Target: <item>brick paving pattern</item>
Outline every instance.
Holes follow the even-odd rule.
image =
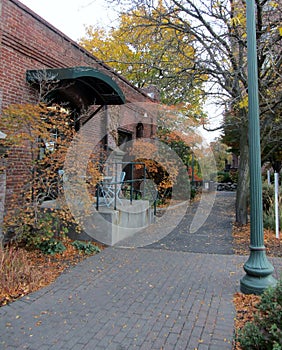
[[[198,253],[178,250],[169,248],[169,239],[164,248],[151,246],[140,249],[108,248],[99,254],[88,258],[75,267],[62,274],[54,283],[43,289],[0,309],[0,349],[18,349],[41,350],[49,349],[76,350],[80,349],[99,350],[129,350],[133,349],[148,350],[207,350],[232,349],[233,325],[235,315],[232,300],[234,292],[239,291],[239,280],[244,274],[242,267],[247,257],[225,254]],[[276,268],[276,277],[282,266],[282,259],[272,259],[273,264]],[[230,235],[231,225],[226,233]]]

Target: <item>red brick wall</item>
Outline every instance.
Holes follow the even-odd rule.
[[[32,102],[34,98],[32,91],[25,80],[26,70],[31,69],[57,68],[77,66],[90,66],[110,75],[112,79],[116,81],[126,96],[126,102],[143,101],[149,101],[145,94],[136,89],[124,79],[115,73],[108,67],[99,63],[95,57],[90,54],[73,41],[65,36],[60,32],[19,2],[15,0],[2,0],[1,29],[1,60],[0,79],[4,94],[3,106],[13,103]]]
[[[26,81],[26,71],[32,69],[58,68],[78,66],[90,66],[107,74],[117,83],[122,90],[126,98],[126,102],[148,102],[152,101],[147,95],[134,87],[125,79],[117,74],[104,64],[99,63],[97,59],[77,44],[18,1],[16,0],[0,0],[0,117],[3,108],[15,103],[37,103],[37,93]],[[29,158],[27,154],[23,155],[16,152],[8,159],[7,172],[7,194],[6,198],[9,203],[11,195],[21,189],[24,180],[28,177],[23,162],[27,162]],[[141,121],[136,119],[136,114],[131,108],[125,120],[126,124],[130,124]],[[153,130],[150,125],[144,125],[144,137],[151,137]],[[99,126],[93,133],[93,138],[99,138],[98,132]],[[135,137],[136,128],[133,124],[130,128],[133,133]],[[101,134],[103,129],[105,129],[105,125],[100,125]]]

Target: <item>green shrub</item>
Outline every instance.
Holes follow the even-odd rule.
[[[268,228],[274,231],[276,226],[276,223],[275,210],[274,206],[270,208],[268,212],[264,212],[263,216],[264,226],[266,228]],[[281,229],[282,225],[282,212],[280,209],[279,211],[279,226]]]
[[[93,244],[89,242],[85,242],[77,240],[72,243],[72,244],[75,248],[81,252],[82,252],[89,255],[91,254],[100,252],[100,249],[96,246]]]
[[[282,350],[282,279],[281,277],[276,286],[268,288],[262,295],[260,303],[258,305],[258,311],[255,316],[253,322],[248,322],[238,334],[238,340],[243,350]]]
[[[230,177],[232,182],[234,183],[238,183],[239,174],[238,170],[230,170]]]
[[[19,245],[25,247],[29,249],[38,249],[44,253],[52,255],[63,252],[67,249],[62,242],[62,240],[65,236],[68,231],[66,227],[60,224],[58,218],[54,212],[42,212],[37,216],[36,224],[30,225],[23,225],[21,229],[21,233],[16,240]]]
[[[273,230],[275,230],[275,219],[276,221],[275,214],[274,191],[274,187],[273,185],[269,185],[265,183],[264,182],[262,191],[263,203],[263,215],[264,227]],[[282,189],[280,189],[279,192],[279,208],[281,208],[282,206]],[[279,212],[279,226],[282,227],[282,212],[280,209]]]
[[[53,255],[57,253],[63,253],[66,249],[65,245],[59,240],[58,240],[54,238],[49,238],[51,239],[44,240],[35,246],[37,248],[43,252],[44,254],[48,254]]]
[[[199,188],[195,187],[196,186],[191,186],[190,199],[193,200],[199,192]]]
[[[273,204],[274,198],[274,186],[272,185],[268,185],[268,183],[266,182],[264,182],[262,188],[262,189],[263,209],[266,213]]]
[[[221,183],[225,183],[232,182],[232,180],[230,176],[229,172],[218,172],[217,175],[217,182]]]
[[[19,222],[21,229],[20,234],[17,234],[16,241],[23,244],[27,247],[33,248],[37,248],[42,242],[50,239],[59,235],[58,230],[58,219],[55,214],[56,213],[50,212],[39,212],[36,219],[32,218],[29,223]],[[61,232],[65,233],[65,229],[60,227],[60,234]]]

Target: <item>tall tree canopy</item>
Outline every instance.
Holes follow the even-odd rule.
[[[187,90],[190,90],[194,83],[203,81],[203,77],[207,78],[206,88],[197,91],[203,94],[203,98],[211,98],[226,111],[222,127],[230,145],[237,149],[240,156],[239,180],[236,205],[236,220],[240,223],[245,223],[247,219],[248,167],[248,148],[247,137],[248,129],[247,112],[248,90],[247,81],[246,4],[245,0],[164,0],[160,1],[146,0],[132,0],[130,6],[126,0],[108,0],[109,2],[127,5],[131,8],[123,13],[123,25],[120,34],[129,35],[133,29],[139,28],[139,35],[131,37],[129,48],[137,42],[149,56],[155,57],[152,74],[160,82],[166,75],[163,61],[160,57],[166,57],[171,67],[176,69],[169,71],[169,78],[178,86],[177,82],[186,82]],[[257,20],[256,25],[261,122],[261,140],[263,160],[274,159],[281,149],[281,100],[282,95],[281,86],[281,70],[282,0],[255,0]],[[159,56],[152,53],[149,47],[153,43],[157,45],[156,53],[160,50],[165,56]],[[162,41],[153,39],[152,33],[167,33],[168,37],[162,34]],[[177,90],[171,89],[171,93],[180,101],[186,95],[178,95]],[[147,61],[140,55],[139,68],[147,73],[140,64]],[[135,47],[132,52],[137,54]]]
[[[182,110],[187,115],[200,115],[203,100],[202,83],[208,78],[203,74],[196,74],[194,68],[196,51],[193,38],[190,34],[178,29],[181,24],[178,18],[169,15],[165,6],[160,3],[155,8],[149,9],[146,4],[138,6],[128,12],[121,14],[119,26],[108,31],[102,28],[90,26],[86,28],[86,36],[80,40],[80,44],[104,62],[106,62],[139,88],[146,88],[152,85],[156,86],[160,93],[161,102],[170,105],[182,106]],[[155,25],[160,16],[166,18],[167,24]]]

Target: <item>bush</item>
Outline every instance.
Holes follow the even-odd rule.
[[[238,334],[238,340],[243,350],[282,350],[282,279],[281,277],[276,286],[268,288],[262,295],[261,300],[258,305],[258,311],[255,316],[253,322],[248,322]]]
[[[275,209],[273,205],[268,211],[269,212],[265,212],[263,216],[264,226],[266,228],[268,228],[274,231],[275,231],[276,224]],[[279,226],[281,229],[282,225],[282,212],[280,209],[279,211]]]
[[[264,211],[263,215],[264,227],[273,230],[275,230],[275,213],[274,192],[274,187],[273,185],[269,185],[265,182],[263,185],[262,195],[263,199],[263,211]],[[280,188],[279,193],[279,208],[281,208],[282,206],[282,191]],[[282,227],[282,212],[280,209],[279,212],[279,226]]]
[[[239,174],[238,170],[230,170],[230,177],[232,182],[234,183],[238,183]]]
[[[34,221],[33,217],[28,224],[24,222],[25,219],[19,215],[19,219],[18,224],[20,227],[21,232],[16,234],[16,241],[30,248],[38,248],[41,243],[54,237],[55,234],[54,225],[55,218],[53,217],[52,213],[40,213]],[[24,212],[23,216],[26,214]]]
[[[45,254],[53,255],[57,253],[63,253],[66,249],[65,245],[59,240],[58,240],[54,238],[51,238],[47,240],[44,240],[37,245],[36,248],[38,248],[40,250]]]
[[[274,199],[274,186],[272,185],[268,185],[268,183],[264,182],[263,185],[262,190],[263,208],[264,211],[267,212],[273,203]]]
[[[68,231],[67,227],[60,223],[60,219],[56,214],[56,212],[40,212],[36,219],[36,221],[32,219],[30,224],[25,224],[23,223],[20,227],[21,232],[17,234],[15,240],[18,245],[23,246],[30,250],[38,249],[44,253],[52,255],[63,252],[67,249],[62,242],[64,239]]]
[[[217,182],[221,183],[225,183],[232,182],[232,180],[230,176],[230,173],[228,172],[218,172],[217,177]]]
[[[193,200],[199,192],[199,188],[195,187],[196,186],[191,186],[191,190],[190,195],[191,200]]]
[[[100,252],[100,249],[96,246],[89,242],[85,242],[77,240],[73,242],[72,245],[79,251],[89,255],[91,254]]]

